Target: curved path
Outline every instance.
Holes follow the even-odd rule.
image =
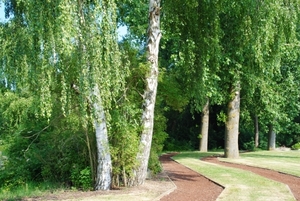
[[[177,154],[173,153],[171,154],[167,154],[160,157],[161,162],[165,171],[178,188],[168,195],[162,198],[161,201],[180,201],[184,200],[195,201],[209,201],[216,200],[221,193],[224,188],[220,186],[192,170],[170,159],[171,157]],[[297,201],[300,201],[300,177],[290,175],[277,172],[272,170],[254,167],[245,165],[223,162],[219,161],[217,157],[208,157],[203,159],[207,162],[215,163],[221,165],[247,170],[270,179],[283,183],[288,185]]]
[[[163,201],[215,201],[220,194],[224,188],[218,185],[196,172],[174,161],[169,158],[177,154],[176,153],[163,155],[160,158],[164,170],[177,187],[173,192],[166,196],[165,196],[159,200]]]

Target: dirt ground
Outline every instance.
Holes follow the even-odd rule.
[[[161,156],[160,160],[163,166],[164,172],[149,180],[146,180],[145,184],[141,186],[132,188],[126,188],[119,190],[111,190],[106,192],[100,191],[80,192],[76,191],[60,192],[53,193],[42,197],[30,198],[22,199],[25,201],[57,200],[82,200],[86,201],[101,200],[126,201],[160,200],[164,201],[211,201],[216,200],[223,190],[223,187],[215,183],[195,172],[174,161],[170,158],[177,153],[172,153]],[[217,157],[208,157],[203,159],[205,161],[231,167],[239,168],[250,171],[265,177],[288,185],[297,200],[300,201],[300,177],[297,177],[289,175],[266,169],[224,162],[219,161]]]
[[[22,201],[58,201],[56,200],[63,201],[89,201],[100,200],[123,201],[151,201],[160,200],[160,198],[176,189],[175,185],[169,178],[165,172],[164,172],[150,179],[145,181],[144,185],[136,187],[128,188],[121,188],[117,190],[101,191],[90,191],[86,192],[80,191],[61,191],[48,194],[43,196],[27,198],[22,199]]]

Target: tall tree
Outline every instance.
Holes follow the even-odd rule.
[[[230,158],[237,158],[239,155],[238,137],[239,133],[239,128],[240,108],[240,85],[239,82],[236,86],[232,86],[231,92],[230,96],[234,97],[229,101],[227,108],[227,117],[225,129],[225,147],[224,149],[225,157]]]
[[[221,25],[224,35],[222,41],[224,62],[223,66],[228,71],[222,71],[222,78],[225,87],[223,91],[229,91],[228,96],[228,111],[225,136],[226,141],[225,146],[225,156],[234,158],[239,156],[238,149],[238,137],[239,133],[238,126],[238,122],[241,88],[246,88],[247,94],[252,94],[259,83],[255,82],[254,79],[263,80],[271,80],[280,67],[280,63],[282,56],[281,52],[282,48],[287,42],[286,35],[292,34],[295,30],[292,25],[296,23],[290,16],[294,16],[294,11],[291,13],[285,11],[290,9],[294,10],[297,6],[297,2],[273,1],[269,1],[223,1],[223,11]]]
[[[149,0],[149,25],[147,35],[148,33],[147,50],[147,59],[149,63],[149,71],[146,76],[145,82],[145,90],[143,96],[144,101],[143,105],[142,124],[142,131],[139,148],[139,152],[137,158],[139,164],[135,172],[135,178],[134,185],[138,185],[143,184],[145,180],[147,175],[148,163],[150,152],[152,140],[154,119],[154,110],[157,91],[158,77],[159,70],[158,69],[158,59],[159,45],[161,37],[160,22],[160,0]]]
[[[222,35],[219,16],[220,12],[220,1],[192,0],[183,2],[181,1],[168,1],[164,2],[164,8],[166,19],[162,24],[167,31],[166,36],[163,42],[165,47],[163,51],[169,52],[169,66],[168,70],[177,76],[176,79],[183,87],[184,94],[190,102],[192,106],[192,112],[197,112],[202,113],[204,118],[208,119],[207,115],[209,107],[207,105],[208,101],[212,104],[221,103],[222,97],[218,95],[218,90],[219,78],[217,74],[220,65],[221,53],[220,39]],[[203,148],[202,151],[207,151],[207,145],[208,125],[209,121],[206,120],[201,122],[200,144]]]
[[[82,124],[87,127],[89,121],[93,123],[97,142],[97,172],[95,189],[109,190],[111,181],[111,165],[106,125],[109,120],[107,112],[114,98],[123,85],[124,74],[119,67],[119,52],[117,44],[116,23],[116,6],[114,0],[100,1],[85,1],[79,0],[75,2],[63,1],[50,1],[44,2],[32,0],[16,2],[12,0],[6,2],[6,13],[12,13],[13,17],[8,24],[4,35],[5,41],[1,54],[1,66],[8,79],[8,83],[14,81],[16,90],[29,89],[36,92],[35,100],[39,106],[39,115],[50,118],[53,107],[53,98],[57,97],[52,88],[59,88],[60,99],[62,107],[62,113],[67,116],[69,108],[80,103]],[[14,37],[18,34],[22,37]]]

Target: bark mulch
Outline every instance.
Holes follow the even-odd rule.
[[[177,154],[175,153],[163,155],[160,158],[164,170],[177,187],[173,192],[167,195],[160,199],[162,201],[213,201],[217,199],[217,198],[223,190],[223,187],[218,185],[196,172],[170,159],[173,156]]]
[[[209,201],[216,200],[221,193],[224,188],[220,186],[192,170],[170,159],[171,157],[177,154],[172,152],[171,154],[167,154],[160,157],[161,162],[164,170],[177,187],[178,188],[168,195],[164,196],[160,201],[181,201],[185,200],[190,201]],[[219,161],[217,157],[208,157],[203,159],[204,161],[218,164],[231,167],[238,168],[252,172],[262,176],[288,185],[291,190],[297,201],[300,201],[300,177],[290,175],[267,169],[259,168],[250,166]]]

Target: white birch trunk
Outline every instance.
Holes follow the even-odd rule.
[[[203,106],[202,115],[202,120],[201,131],[201,135],[199,151],[202,152],[207,152],[208,142],[208,138],[209,120],[209,100],[207,100],[207,101],[204,107]]]
[[[95,190],[109,190],[111,185],[111,168],[112,170],[111,158],[109,150],[109,146],[107,130],[107,125],[106,121],[104,108],[103,108],[101,100],[100,93],[98,86],[94,87],[93,95],[93,99],[91,99],[95,101],[92,102],[95,115],[95,119],[94,126],[96,135],[97,157],[97,166]]]
[[[89,103],[93,110],[94,124],[95,134],[96,138],[97,158],[97,163],[95,183],[95,190],[109,190],[111,185],[111,173],[112,167],[111,158],[109,150],[108,134],[105,113],[103,106],[99,88],[96,83],[90,96],[87,98]],[[77,0],[80,19],[80,23],[83,27],[85,25],[85,21],[83,7],[83,1]],[[79,38],[79,42],[83,53],[86,53],[86,49],[85,45],[81,43],[82,34],[80,31]]]
[[[146,85],[143,97],[144,98],[142,120],[142,124],[143,130],[141,136],[139,148],[139,153],[137,154],[138,168],[134,171],[135,177],[132,185],[139,185],[143,184],[146,178],[147,174],[148,163],[150,152],[152,140],[154,119],[154,111],[156,98],[158,79],[158,60],[159,44],[161,36],[160,25],[160,0],[149,0],[149,16],[148,39],[147,43],[148,51],[148,60],[150,68],[149,72],[146,76]]]
[[[228,107],[227,119],[225,127],[225,148],[224,150],[226,159],[227,158],[238,158],[239,156],[238,138],[239,134],[239,127],[240,107],[240,90],[235,90],[232,95],[234,95],[234,98],[229,102]]]

